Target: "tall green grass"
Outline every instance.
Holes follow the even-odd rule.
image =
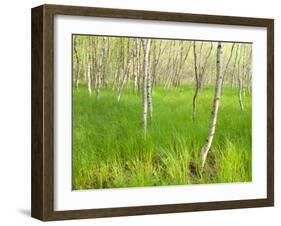
[[[119,103],[111,88],[102,88],[98,102],[93,94],[89,97],[86,86],[81,86],[78,91],[73,90],[73,189],[113,188],[170,185],[196,184],[201,183],[219,183],[251,181],[251,96],[246,94],[244,98],[245,111],[241,111],[239,106],[237,90],[226,87],[224,89],[218,114],[218,119],[216,132],[211,149],[208,156],[205,173],[199,174],[200,152],[207,136],[214,93],[214,87],[210,86],[204,88],[199,95],[196,120],[192,121],[192,99],[194,91],[194,87],[190,85],[183,85],[179,88],[174,88],[167,90],[160,86],[154,86],[153,91],[153,121],[148,121],[147,137],[144,137],[142,126],[142,101],[141,94],[134,95],[133,90],[128,88],[124,90]]]

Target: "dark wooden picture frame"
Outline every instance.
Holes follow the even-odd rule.
[[[169,213],[193,211],[213,210],[243,208],[273,206],[274,204],[274,19],[268,19],[206,15],[160,12],[100,8],[69,6],[51,5],[43,5],[32,9],[32,123],[32,188],[31,213],[32,217],[45,221],[56,220],[91,218],[136,215]],[[255,199],[232,201],[205,202],[203,203],[184,203],[164,205],[110,208],[62,211],[54,211],[54,145],[53,141],[54,125],[54,64],[53,60],[54,42],[54,15],[90,16],[101,17],[165,21],[188,22],[214,24],[233,25],[263,27],[267,28],[267,198],[263,199]]]

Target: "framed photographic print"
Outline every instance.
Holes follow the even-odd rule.
[[[206,15],[53,5],[43,5],[32,9],[32,217],[43,220],[58,220],[196,211],[273,206],[274,198],[274,20],[268,19]]]

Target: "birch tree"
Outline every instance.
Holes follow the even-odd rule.
[[[153,107],[152,90],[152,77],[149,63],[151,62],[148,59],[148,64],[147,68],[148,72],[147,77],[147,90],[148,106],[150,119],[150,123],[152,121],[153,113]],[[150,46],[152,42],[150,39],[149,49],[148,50],[148,54],[149,56]]]
[[[139,71],[139,66],[140,66],[138,58],[139,54],[138,43],[137,39],[134,39],[133,42],[133,65],[134,81],[134,94],[136,94],[138,90],[139,75],[140,69]]]
[[[92,90],[91,85],[91,56],[90,51],[91,53],[90,48],[90,37],[88,38],[87,47],[88,51],[86,52],[88,52],[87,57],[88,58],[87,61],[88,59],[87,66],[87,78],[88,92],[91,97]]]
[[[116,60],[116,69],[114,81],[112,90],[115,91],[117,89],[119,89],[119,85],[121,81],[121,75],[124,70],[125,62],[124,57],[125,59],[124,52],[124,41],[123,39],[119,39],[117,43],[117,51],[118,56]]]
[[[239,103],[241,111],[244,111],[243,98],[242,100],[243,84],[243,80],[241,74],[244,74],[240,72],[242,71],[241,70],[240,65],[242,57],[242,46],[240,49],[240,54],[238,62],[237,81],[238,79],[238,93]],[[244,47],[243,50],[245,50]],[[244,54],[244,51],[243,52]]]
[[[195,88],[195,92],[193,98],[193,112],[192,117],[194,122],[195,118],[197,109],[197,98],[200,91],[202,89],[202,85],[206,69],[208,62],[209,59],[212,51],[213,45],[214,44],[210,43],[210,47],[207,53],[205,60],[203,60],[202,59],[202,54],[203,42],[201,42],[199,53],[199,56],[198,56],[196,48],[196,43],[194,40],[193,45],[194,64],[195,81],[196,83]],[[201,62],[203,61],[203,65],[201,65]],[[198,61],[198,57],[200,58]]]
[[[142,119],[143,123],[144,134],[146,135],[147,125],[147,107],[148,109],[147,103],[148,91],[147,89],[148,85],[147,83],[149,71],[149,54],[151,42],[151,39],[142,39],[142,42],[144,54],[143,75],[143,121]]]
[[[122,69],[122,81],[120,86],[119,87],[118,91],[118,95],[117,99],[119,103],[122,93],[123,89],[128,80],[129,76],[129,72],[132,61],[132,57],[134,53],[132,49],[130,49],[130,39],[128,39],[127,46],[127,60]]]
[[[201,151],[201,172],[203,171],[207,156],[209,151],[212,144],[213,138],[215,134],[217,120],[221,94],[222,80],[222,64],[221,60],[222,56],[222,46],[221,42],[218,42],[217,51],[217,76],[216,81],[215,92],[213,101],[213,105],[211,115],[211,119],[207,138],[206,142]]]
[[[252,74],[252,63],[251,65],[252,59],[252,48],[250,48],[250,52],[249,54],[247,64],[246,62],[247,68],[246,73],[247,87],[248,93],[249,95],[251,94],[251,90]]]
[[[92,90],[91,87],[91,67],[89,62],[88,61],[87,68],[87,80],[88,84],[87,82],[88,88],[88,92],[91,97]]]
[[[97,69],[96,78],[96,99],[99,100],[100,92],[100,88],[102,80],[102,77],[103,79],[105,75],[103,74],[105,71],[106,63],[105,65],[106,59],[105,51],[106,49],[106,42],[105,38],[102,38],[99,45],[98,43],[96,47],[100,51],[98,52],[96,61],[97,61],[96,65]],[[100,44],[100,48],[99,47]]]
[[[232,69],[231,78],[231,88],[233,88],[235,79],[235,74],[237,62],[239,50],[239,43],[236,48],[236,50],[234,62]]]
[[[228,59],[224,69],[223,72],[222,88],[223,91],[223,85],[226,78],[226,73],[227,75],[229,65],[232,58],[233,52],[235,45],[235,43],[233,43],[231,49],[230,55]]]
[[[111,69],[112,57],[112,53],[111,48],[112,50],[111,43],[111,38],[108,37],[103,39],[104,44],[105,48],[104,46],[103,65],[103,70],[102,85],[106,87],[108,86],[108,84],[110,77]]]
[[[137,57],[136,61],[137,67],[137,77],[135,89],[135,94],[140,90],[141,82],[141,75],[143,70],[142,63],[143,63],[142,60],[143,55],[142,57],[141,44],[141,42],[138,42],[137,49]]]
[[[88,49],[86,39],[84,39],[82,43],[83,45],[82,50],[83,48],[83,62],[82,60],[83,68],[84,81],[87,81],[87,64],[88,58],[87,60],[88,53],[87,55]]]
[[[80,80],[81,65],[77,49],[77,36],[74,36],[73,42],[73,46],[75,58],[76,71],[76,75],[75,84],[76,90],[78,90],[78,88]]]

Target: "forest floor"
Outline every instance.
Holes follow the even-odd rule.
[[[206,86],[198,95],[196,120],[192,121],[192,100],[194,92],[194,85],[183,85],[179,88],[172,88],[168,90],[156,85],[153,89],[153,121],[148,120],[147,135],[145,139],[142,127],[142,98],[141,93],[134,95],[131,87],[124,90],[119,103],[112,91],[112,87],[101,89],[100,100],[96,100],[94,91],[89,97],[86,86],[81,85],[78,91],[73,89],[73,189],[87,189],[133,187],[169,185],[202,184],[209,183],[250,182],[252,178],[251,127],[251,96],[246,93],[244,97],[244,112],[240,108],[238,98],[238,90],[226,86],[223,90],[218,115],[217,127],[212,146],[207,159],[204,174],[199,174],[200,156],[201,149],[207,137],[214,94],[214,86]]]

